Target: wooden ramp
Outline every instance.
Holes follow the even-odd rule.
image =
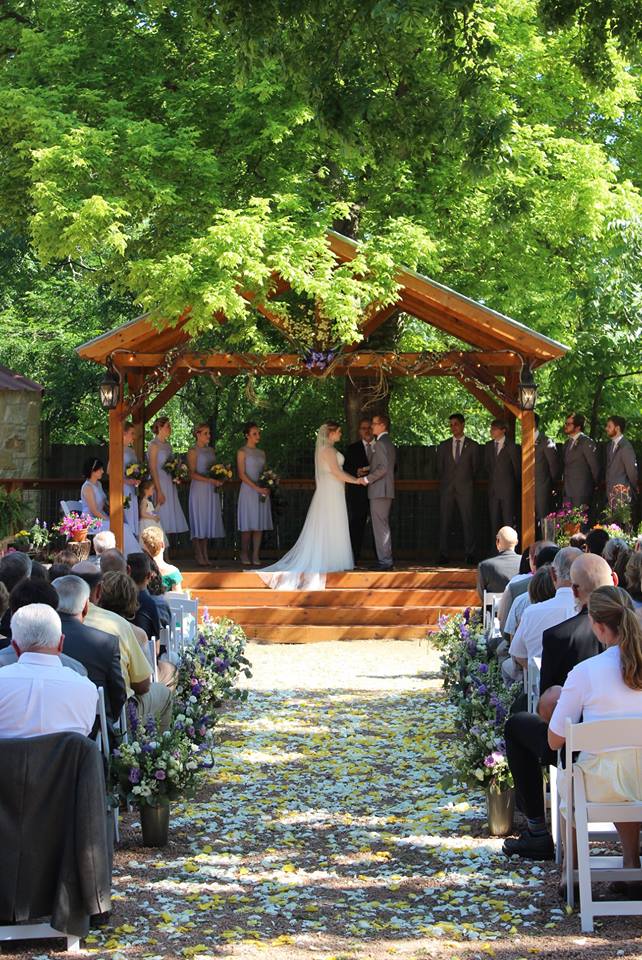
[[[476,570],[472,569],[420,568],[386,572],[358,571],[329,574],[323,591],[271,591],[256,574],[242,571],[197,571],[183,574],[184,584],[213,617],[228,616],[243,626],[250,640],[269,643],[304,643],[327,640],[393,639],[400,640],[419,640],[436,627],[440,616],[453,614],[480,602],[475,589]]]

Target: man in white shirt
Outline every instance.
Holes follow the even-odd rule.
[[[26,738],[62,732],[73,732],[88,736],[95,722],[98,695],[95,684],[63,665],[59,656],[64,642],[60,618],[53,608],[45,604],[30,604],[16,611],[12,618],[12,644],[18,656],[18,661],[0,670],[0,738]]]
[[[530,658],[540,656],[542,649],[542,636],[544,631],[572,617],[575,613],[575,601],[570,578],[570,570],[572,563],[583,554],[578,548],[566,547],[559,551],[554,558],[551,569],[556,591],[556,595],[549,600],[529,606],[524,612],[509,649],[510,656],[515,663],[526,670]],[[506,664],[507,668],[511,663],[510,659]],[[502,664],[502,671],[506,674]]]

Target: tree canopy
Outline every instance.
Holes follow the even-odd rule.
[[[396,263],[405,263],[576,348],[573,358],[542,376],[543,409],[553,418],[560,400],[592,407],[591,383],[583,372],[599,370],[604,357],[615,373],[636,370],[640,305],[635,283],[640,219],[640,64],[633,56],[633,34],[601,48],[609,68],[609,83],[597,83],[582,66],[586,26],[548,5],[564,29],[547,30],[535,0],[495,0],[427,5],[419,0],[285,0],[166,3],[116,0],[9,0],[0,16],[0,149],[5,177],[0,199],[0,229],[33,268],[4,276],[1,328],[19,330],[21,342],[0,347],[0,358],[17,366],[35,353],[30,330],[61,338],[61,312],[69,304],[63,353],[69,366],[53,379],[71,375],[70,348],[75,343],[144,309],[171,323],[188,310],[190,326],[225,347],[267,349],[279,342],[239,290],[261,300],[273,291],[276,270],[289,282],[293,297],[278,299],[285,336],[303,349],[314,335],[314,305],[321,305],[327,343],[351,343],[366,305],[394,300]],[[332,225],[363,241],[363,254],[353,265],[334,270],[323,236]],[[440,407],[439,386],[429,383],[401,387],[418,412]],[[434,332],[409,324],[400,337],[435,345]],[[627,413],[637,412],[635,397],[626,392]]]

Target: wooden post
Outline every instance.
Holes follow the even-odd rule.
[[[124,485],[124,454],[123,429],[125,418],[125,409],[123,401],[109,413],[109,491],[110,513],[110,527],[116,538],[116,546],[122,551],[124,547],[124,512],[123,507]]]
[[[522,540],[521,547],[523,551],[534,542],[536,527],[535,504],[535,420],[533,411],[523,411],[521,417],[522,442],[521,446],[522,454]]]
[[[144,457],[145,449],[144,439],[145,415],[144,402],[141,402],[130,410],[130,416],[136,430],[136,437],[134,443],[134,449],[136,453],[137,461],[141,464]],[[144,380],[144,375],[142,371],[138,370],[131,370],[127,372],[127,381],[130,395],[138,392],[142,385]]]

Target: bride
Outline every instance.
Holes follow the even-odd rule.
[[[359,484],[363,481],[343,471],[344,456],[333,447],[341,437],[341,428],[335,421],[328,421],[321,426],[317,435],[315,454],[315,474],[316,488],[300,536],[291,550],[276,563],[257,572],[272,589],[290,590],[299,589],[325,589],[325,573],[353,569],[354,563],[350,540],[348,519],[344,488],[345,483]]]

